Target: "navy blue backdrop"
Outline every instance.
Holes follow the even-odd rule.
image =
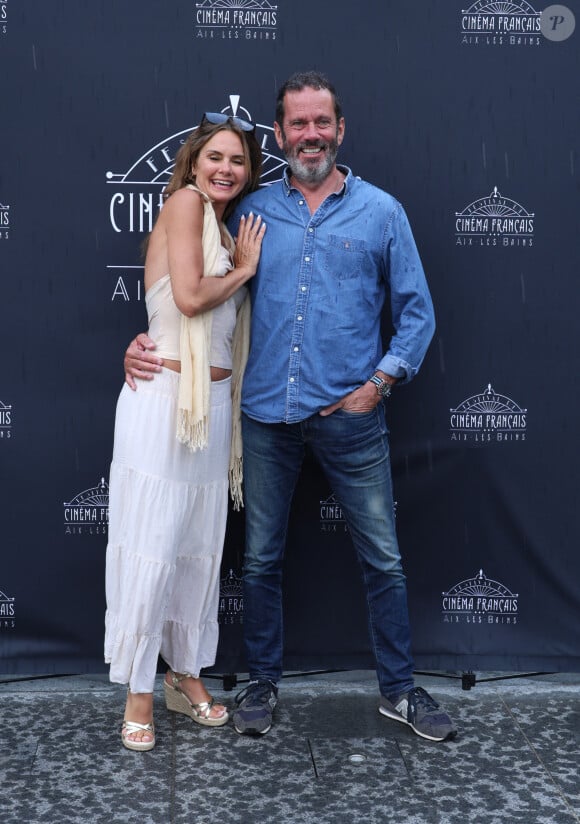
[[[580,55],[575,4],[537,8],[526,2],[372,0],[313,4],[304,0],[180,0],[113,4],[99,0],[53,3],[0,0],[1,141],[0,246],[4,316],[1,327],[0,412],[0,669],[7,673],[76,672],[101,670],[109,468],[115,401],[122,382],[122,353],[135,332],[145,328],[140,245],[153,220],[180,138],[197,125],[204,109],[237,112],[256,121],[265,156],[264,185],[281,177],[282,159],[271,134],[276,89],[290,72],[311,67],[326,71],[341,92],[347,124],[340,160],[402,201],[410,217],[436,306],[438,330],[417,381],[395,393],[388,410],[399,534],[408,580],[416,662],[419,667],[445,669],[578,669],[580,663],[577,409],[580,401],[576,337],[579,308]],[[363,593],[342,514],[316,465],[307,461],[293,509],[285,574],[287,668],[370,666]],[[218,671],[243,671],[241,572],[244,513],[230,518],[222,572]]]

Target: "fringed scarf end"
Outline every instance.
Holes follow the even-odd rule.
[[[242,464],[242,458],[238,456],[232,463],[229,470],[229,479],[230,493],[233,503],[234,510],[239,511],[244,505],[243,501],[242,484],[243,473]]]
[[[177,419],[177,440],[193,451],[197,451],[206,448],[208,441],[208,422],[207,417],[198,420],[194,420],[190,410],[179,409]]]

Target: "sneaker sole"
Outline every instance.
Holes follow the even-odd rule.
[[[270,730],[272,725],[270,724],[266,729],[262,730],[250,729],[252,728],[246,729],[241,729],[234,724],[235,731],[239,734],[243,734],[257,736],[266,734]]]
[[[427,740],[438,742],[454,739],[457,735],[456,731],[453,731],[444,736],[440,736],[436,737],[425,733],[419,730],[410,722],[405,719],[401,716],[392,712],[381,706],[379,709],[380,714],[392,720],[395,720],[408,726],[419,736]]]

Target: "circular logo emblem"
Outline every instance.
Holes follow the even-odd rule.
[[[548,39],[556,42],[560,42],[569,38],[575,30],[575,17],[572,11],[567,7],[563,5],[550,5],[542,11],[540,24],[543,35]]]

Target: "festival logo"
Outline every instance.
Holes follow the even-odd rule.
[[[541,29],[541,12],[537,12],[527,0],[477,0],[466,9],[462,9],[460,27],[462,44],[474,46],[539,46],[543,39]]]
[[[97,486],[88,489],[78,494],[71,500],[64,503],[64,520],[65,534],[86,535],[90,534],[97,535],[107,535],[108,521],[109,487],[105,479],[101,477],[101,481]]]
[[[494,624],[515,625],[518,619],[518,594],[511,591],[505,586],[497,581],[486,577],[481,568],[478,574],[455,585],[448,591],[442,593],[442,610],[443,622],[448,623]]]
[[[4,205],[0,202],[0,240],[6,240],[9,238],[10,218],[10,209],[9,205]]]
[[[243,611],[244,607],[242,581],[241,574],[238,577],[231,568],[228,574],[220,580],[219,608],[218,613],[218,623],[222,625],[243,624]]]
[[[8,0],[0,0],[0,34],[7,34],[8,8]]]
[[[480,198],[472,202],[461,211],[455,213],[455,225],[456,245],[465,246],[486,246],[506,248],[515,246],[532,247],[534,238],[534,222],[535,214],[529,212],[515,200],[501,195],[496,186],[489,196]]]
[[[327,498],[319,501],[320,511],[320,531],[328,533],[347,532],[348,528],[344,516],[342,509],[337,502],[334,493]]]
[[[15,618],[16,614],[15,609],[15,597],[9,597],[2,591],[0,591],[0,629],[11,629],[15,628]]]
[[[489,383],[487,389],[482,393],[469,397],[455,408],[450,409],[450,426],[451,440],[460,443],[477,444],[479,445],[492,442],[522,442],[526,440],[527,410],[522,408],[507,396],[496,393]]]
[[[195,37],[200,38],[231,40],[271,41],[276,40],[278,21],[278,5],[270,3],[266,0],[205,0],[195,3]]]
[[[4,403],[0,400],[0,440],[9,440],[12,436],[12,406]]]
[[[124,172],[116,173],[110,171],[106,173],[107,183],[116,189],[109,199],[109,218],[111,227],[117,235],[150,232],[157,214],[163,204],[162,191],[170,178],[174,167],[175,155],[187,137],[198,126],[191,126],[164,139],[141,154],[137,160]],[[110,299],[114,302],[142,301],[142,276],[143,266],[118,262],[107,266],[112,278],[110,284]],[[256,123],[256,136],[262,148],[263,159],[261,185],[267,185],[281,179],[285,161],[276,155],[277,147],[273,135],[273,127]],[[249,110],[240,105],[240,95],[229,95],[229,105],[221,109],[223,113],[253,121]]]

